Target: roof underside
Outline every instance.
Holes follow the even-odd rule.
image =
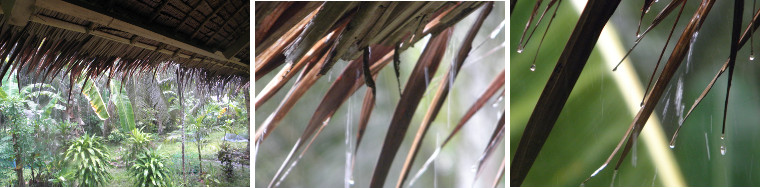
[[[257,80],[274,69],[287,62],[289,66],[293,67],[291,72],[303,67],[307,64],[313,64],[324,56],[326,63],[320,68],[320,73],[325,74],[338,59],[349,60],[357,60],[365,48],[383,46],[387,47],[400,46],[399,50],[404,50],[428,34],[437,33],[458,22],[481,6],[485,2],[442,2],[437,2],[256,2],[255,65],[255,76]]]
[[[3,12],[0,30],[0,58],[9,59],[9,63],[4,63],[0,71],[0,75],[5,75],[8,70],[33,70],[46,78],[64,71],[94,77],[106,75],[108,71],[120,73],[124,76],[146,71],[163,70],[174,63],[178,64],[183,70],[197,74],[202,81],[219,83],[233,81],[235,85],[242,86],[249,81],[249,39],[250,21],[249,0],[114,0],[107,1],[97,0],[36,0],[2,4]]]

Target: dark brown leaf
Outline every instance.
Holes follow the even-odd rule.
[[[588,1],[570,38],[558,62],[541,95],[524,131],[514,157],[511,169],[510,186],[516,186],[521,185],[546,140],[570,94],[591,53],[602,30],[611,16],[614,12],[619,4],[620,0],[592,0]]]
[[[490,13],[493,7],[493,2],[484,5],[484,8],[475,22],[471,27],[457,55],[455,60],[451,65],[443,77],[430,105],[418,130],[407,156],[396,186],[398,188],[402,187],[405,181],[422,143],[429,127],[437,116],[442,105],[448,96],[450,88],[457,76],[459,71],[472,48],[472,42],[480,29],[484,21]]]
[[[427,87],[426,78],[425,79],[426,72],[435,72],[446,50],[447,45],[451,35],[452,29],[450,28],[434,36],[426,46],[406,85],[403,93],[395,111],[388,130],[372,179],[370,183],[370,187],[375,188],[383,187],[394,158],[402,142],[407,129],[414,113]]]

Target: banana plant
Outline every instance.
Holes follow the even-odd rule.
[[[100,93],[100,88],[95,85],[91,79],[80,79],[80,85],[82,85],[82,93],[89,102],[91,107],[96,114],[99,119],[103,120],[107,120],[111,115],[107,112],[107,107]]]
[[[135,129],[135,120],[133,108],[131,103],[126,93],[123,89],[122,91],[121,82],[115,80],[111,80],[110,88],[111,94],[110,100],[115,104],[117,108],[117,112],[119,116],[120,123],[123,130],[131,130]]]

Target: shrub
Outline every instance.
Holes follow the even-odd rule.
[[[118,129],[116,129],[110,133],[108,137],[108,141],[112,143],[118,143],[122,141],[126,138],[126,135],[123,133]]]
[[[234,176],[233,171],[233,165],[232,163],[234,158],[233,156],[234,150],[228,143],[224,143],[220,145],[220,149],[217,154],[217,159],[221,162],[222,166],[222,170],[224,173],[228,181],[232,180]]]
[[[162,187],[171,186],[171,179],[168,173],[168,167],[164,167],[165,159],[159,155],[154,151],[140,153],[138,157],[134,162],[133,166],[129,168],[129,173],[136,177],[134,184],[135,186],[148,187]]]
[[[152,138],[151,134],[142,132],[142,129],[133,129],[127,138],[127,144],[129,148],[127,152],[127,161],[133,161],[142,153],[150,149],[150,142]]]
[[[73,179],[78,182],[79,186],[101,186],[112,178],[107,169],[114,167],[109,163],[110,157],[107,150],[101,142],[101,138],[94,135],[89,137],[87,133],[77,139],[70,145],[65,154],[65,161],[72,162],[74,167],[76,170],[73,175]]]

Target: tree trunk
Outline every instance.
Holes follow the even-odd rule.
[[[22,151],[19,145],[18,136],[18,134],[13,134],[12,137],[14,146],[13,146],[16,153],[16,166],[14,170],[15,172],[16,170],[17,180],[17,186],[22,187],[26,186],[25,185],[23,174],[23,162],[21,154],[22,154]]]
[[[183,95],[183,87],[179,71],[179,68],[176,72],[176,77],[178,90],[180,109],[180,118],[182,137],[181,145],[182,165],[182,172],[183,180],[186,180],[185,158],[185,141],[186,135],[184,121],[184,116]]]
[[[160,120],[157,120],[158,128],[158,135],[161,135],[163,131],[164,127],[163,126],[162,120],[158,119]],[[159,114],[158,112],[157,115]]]
[[[248,142],[246,148],[246,153],[250,153],[250,132],[251,128],[250,124],[250,119],[249,117],[249,122],[245,125],[247,125],[247,136]],[[250,110],[250,104],[249,95],[249,91],[245,91],[247,92],[244,92],[245,103],[246,107],[246,111],[247,113],[251,113]],[[249,116],[250,118],[250,115]]]
[[[203,174],[202,167],[201,149],[201,139],[198,133],[200,131],[196,131],[196,143],[198,151],[199,167],[199,174]]]

